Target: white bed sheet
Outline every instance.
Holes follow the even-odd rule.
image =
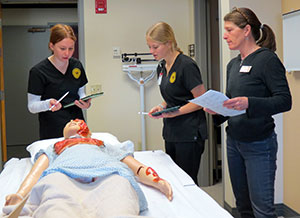
[[[160,150],[152,151],[135,152],[134,155],[136,159],[145,164],[150,166],[157,171],[158,174],[163,178],[169,181],[172,185],[174,197],[172,202],[170,202],[158,191],[141,184],[142,189],[146,196],[149,206],[148,210],[143,212],[141,215],[145,216],[161,218],[180,218],[184,217],[191,218],[212,218],[216,217],[229,218],[233,217],[206,193],[194,184],[193,180],[181,169],[175,164],[167,154]],[[7,194],[16,192],[21,182],[29,171],[32,165],[30,158],[24,158],[20,159],[16,158],[11,158],[5,165],[4,169],[0,175],[0,208],[2,214],[2,208],[4,204],[4,199]]]

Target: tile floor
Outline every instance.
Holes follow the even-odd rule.
[[[201,189],[205,191],[207,193],[218,203],[219,203],[219,205],[223,207],[224,206],[223,201],[223,186],[222,182],[219,182],[214,185],[205,187],[201,187]]]

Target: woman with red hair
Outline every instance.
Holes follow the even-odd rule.
[[[30,69],[28,87],[28,108],[31,113],[38,113],[39,121],[39,127],[40,139],[45,139],[62,137],[62,131],[66,123],[75,118],[84,119],[82,109],[89,109],[92,100],[83,101],[78,99],[85,97],[85,86],[88,81],[84,68],[81,62],[72,56],[75,50],[75,43],[77,39],[71,26],[62,24],[56,24],[51,29],[49,44],[49,49],[51,50],[52,54]],[[74,102],[75,106],[64,108],[63,105],[68,104]],[[57,100],[66,94],[69,93],[60,102]]]

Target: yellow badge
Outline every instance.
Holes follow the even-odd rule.
[[[73,74],[74,78],[78,79],[79,78],[81,74],[81,70],[78,68],[74,68],[72,71],[72,76]]]
[[[174,83],[176,79],[176,72],[173,72],[170,77],[169,81],[171,82],[169,83]]]

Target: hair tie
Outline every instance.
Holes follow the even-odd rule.
[[[264,28],[264,24],[261,24],[260,29],[262,30]]]

